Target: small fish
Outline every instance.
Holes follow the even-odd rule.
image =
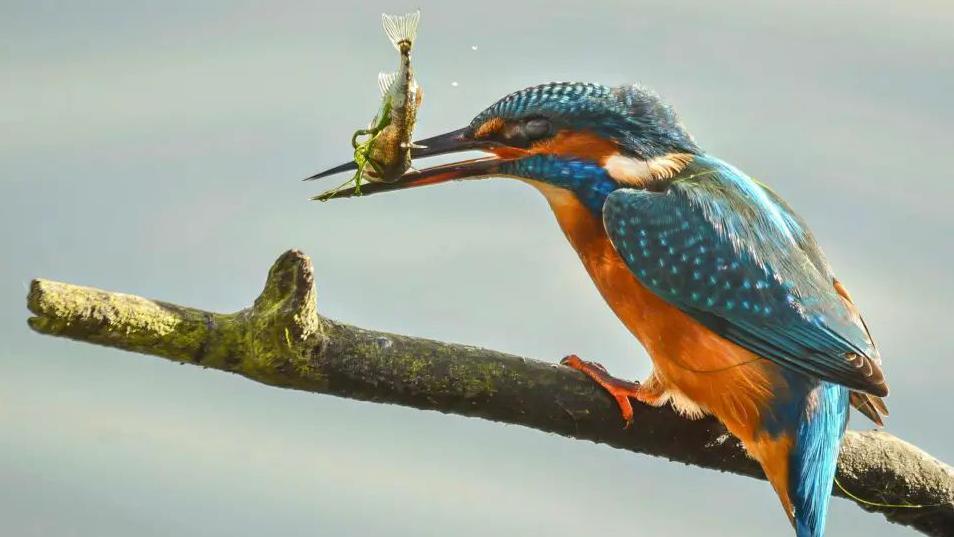
[[[356,171],[351,181],[355,183],[356,193],[360,194],[361,178],[376,182],[395,182],[411,165],[411,149],[415,147],[410,141],[423,93],[413,74],[410,53],[415,41],[420,15],[420,10],[401,16],[382,14],[383,27],[393,45],[400,52],[400,63],[398,71],[389,74],[379,73],[378,82],[382,95],[381,107],[368,128],[357,130],[351,138],[354,149],[354,164],[349,163],[346,167],[356,166]],[[332,195],[336,190],[314,198],[322,201]],[[316,179],[327,174],[323,173],[308,179]],[[371,172],[366,174],[366,168],[370,165]],[[344,171],[337,168],[327,172]]]
[[[382,114],[389,107],[390,122],[374,137],[368,152],[368,159],[374,169],[376,176],[374,180],[389,182],[397,180],[411,165],[411,150],[413,146],[411,139],[423,93],[413,74],[410,53],[414,43],[420,16],[420,10],[401,16],[382,15],[384,28],[390,40],[400,54],[400,69],[395,73],[379,75],[379,84],[386,104],[382,106]]]

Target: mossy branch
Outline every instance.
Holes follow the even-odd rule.
[[[317,314],[312,263],[302,252],[288,251],[271,267],[264,290],[251,307],[233,314],[212,313],[143,298],[46,280],[33,281],[27,303],[34,316],[28,320],[34,331],[238,373],[261,383],[350,398],[396,404],[511,423],[699,466],[764,479],[759,466],[746,456],[739,443],[714,419],[687,420],[670,409],[636,405],[635,427],[625,430],[612,400],[579,372],[557,365],[474,347],[372,331],[334,322]],[[927,506],[919,508],[881,507],[856,501],[864,510],[882,513],[890,522],[907,525],[931,536],[954,535],[954,470],[918,448],[884,432],[848,432],[839,459],[838,481],[856,497],[879,504]]]

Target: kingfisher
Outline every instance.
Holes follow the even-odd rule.
[[[879,352],[860,313],[844,285],[837,278],[804,220],[771,188],[701,148],[670,107],[654,92],[637,84],[614,87],[591,83],[557,82],[523,89],[498,100],[461,129],[415,142],[414,159],[462,151],[483,151],[487,156],[407,172],[395,182],[372,182],[361,187],[364,195],[460,180],[497,177],[518,179],[544,195],[558,223],[606,303],[647,351],[653,368],[642,383],[614,378],[600,364],[569,355],[560,362],[591,378],[615,400],[627,427],[633,419],[632,400],[652,406],[670,405],[688,418],[714,414],[762,467],[798,537],[823,537],[839,449],[852,405],[879,426],[888,410],[882,398],[888,394]],[[310,177],[317,178],[356,169],[351,161]],[[354,196],[354,187],[332,193],[335,198]]]

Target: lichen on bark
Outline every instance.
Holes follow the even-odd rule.
[[[635,404],[636,426],[625,430],[611,398],[578,372],[565,367],[480,348],[367,330],[329,320],[318,314],[312,265],[305,255],[295,250],[284,253],[270,269],[263,291],[250,307],[235,313],[214,313],[129,295],[46,280],[33,281],[26,305],[34,314],[28,325],[38,332],[233,372],[265,384],[364,400],[395,404],[510,423],[708,468],[764,479],[759,466],[746,456],[740,444],[713,418],[689,421],[668,407],[654,408]],[[862,501],[853,500],[865,510],[882,513],[886,519],[934,536],[954,535],[954,470],[921,450],[885,432],[847,432],[839,460],[838,481]],[[919,505],[924,507],[888,507],[884,505]]]

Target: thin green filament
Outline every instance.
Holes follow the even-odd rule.
[[[857,502],[871,507],[890,508],[908,508],[915,509],[939,507],[947,504],[945,503],[929,504],[925,505],[913,504],[891,504],[868,501],[857,496],[850,492],[840,483],[836,477],[834,482],[838,488],[847,496],[851,499]]]
[[[355,187],[355,196],[362,196],[361,184],[365,169],[370,163],[376,170],[374,162],[369,157],[372,147],[381,131],[391,123],[391,107],[390,99],[387,99],[379,114],[368,128],[355,131],[351,139],[351,144],[354,150],[353,154],[356,170],[352,178],[333,189],[312,199],[324,202],[330,199],[346,186],[353,183]],[[363,137],[367,137],[362,141],[358,140]]]

